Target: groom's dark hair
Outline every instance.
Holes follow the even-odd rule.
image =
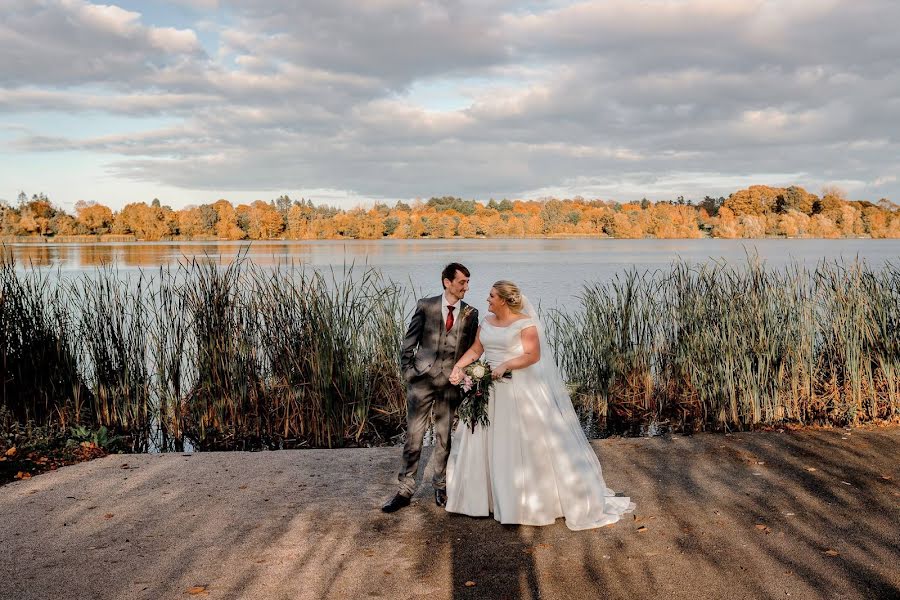
[[[442,285],[446,289],[443,283],[445,279],[452,281],[454,280],[457,271],[463,273],[466,277],[470,277],[470,272],[465,266],[459,263],[454,262],[447,265],[442,271],[441,278]]]

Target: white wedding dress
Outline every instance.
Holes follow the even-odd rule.
[[[476,426],[474,432],[460,421],[453,435],[447,470],[447,511],[473,516],[492,516],[501,523],[541,526],[553,524],[557,518],[564,517],[568,528],[574,530],[590,529],[613,523],[636,507],[629,498],[616,496],[605,484],[599,460],[587,440],[546,343],[541,339],[541,361],[529,367],[512,371],[512,379],[501,379],[495,383],[488,403],[489,427]],[[521,330],[536,326],[543,339],[543,328],[528,304],[532,317],[515,322],[507,327],[497,327],[483,321],[479,332],[486,362],[494,366],[522,354]]]

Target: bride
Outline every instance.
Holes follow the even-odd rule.
[[[599,461],[584,434],[552,355],[536,311],[513,282],[497,281],[489,292],[488,308],[493,315],[483,320],[474,343],[454,366],[451,383],[458,384],[464,376],[462,369],[483,355],[493,369],[494,384],[488,406],[489,426],[470,428],[460,423],[453,434],[447,472],[448,511],[473,516],[492,516],[501,523],[539,526],[553,524],[558,517],[564,517],[568,529],[579,530],[600,527],[615,522],[636,507],[627,497],[618,497],[605,485]],[[512,379],[502,378],[509,371]]]

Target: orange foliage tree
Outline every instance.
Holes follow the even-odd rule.
[[[848,199],[839,188],[826,188],[821,198],[796,185],[785,188],[755,185],[719,199],[706,197],[697,206],[686,200],[650,202],[646,199],[627,203],[587,199],[493,200],[484,203],[447,196],[411,203],[380,204],[343,210],[283,196],[271,201],[258,200],[236,206],[224,198],[208,205],[189,206],[176,212],[155,200],[149,205],[143,202],[130,203],[117,212],[94,202],[77,202],[74,218],[52,204],[44,194],[28,197],[21,193],[18,206],[0,205],[0,232],[5,235],[128,234],[147,240],[182,238],[235,240],[246,239],[386,239],[577,236],[631,238],[672,238],[847,237],[900,238],[900,207],[886,199],[873,202]]]

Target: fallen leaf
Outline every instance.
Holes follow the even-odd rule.
[[[767,534],[771,533],[771,529],[767,526],[763,524],[756,524],[755,526],[757,530],[758,530]]]
[[[110,519],[114,517],[114,514],[110,513],[107,513],[103,515],[105,519]]]
[[[248,486],[246,485],[242,485],[237,489],[243,490],[248,488]]]
[[[839,552],[835,550],[831,549],[827,550],[823,553],[829,556],[839,556]]]
[[[187,590],[184,594],[187,595],[197,596],[198,595],[207,595],[208,593],[206,585],[196,585],[198,586],[193,586]]]
[[[17,447],[13,446],[6,451],[5,456],[10,456],[10,457],[15,455],[17,451]]]
[[[472,587],[476,586],[476,582],[470,580],[465,582],[465,587]]]
[[[647,527],[645,526],[641,526],[637,528],[637,532],[642,533],[646,532],[647,531]]]
[[[811,467],[807,467],[806,470],[810,472],[814,472],[818,469]]]
[[[25,479],[29,479],[33,476],[30,473],[19,471],[16,476],[16,479],[27,480]]]
[[[893,476],[889,475],[881,475],[881,479],[884,480],[889,481],[893,480]]]
[[[848,482],[844,481],[841,481],[841,483],[845,485],[853,487],[852,486],[852,484]]]
[[[124,464],[120,465],[120,469],[129,469],[129,467],[128,463],[122,463]]]

